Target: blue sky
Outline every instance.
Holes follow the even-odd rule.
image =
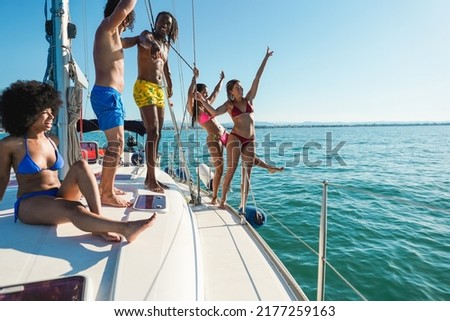
[[[263,75],[255,102],[255,117],[257,121],[298,122],[450,121],[450,113],[450,0],[231,0],[223,1],[201,0],[155,0],[150,2],[155,15],[163,9],[172,12],[179,22],[180,38],[175,47],[191,66],[195,61],[200,71],[199,81],[207,84],[211,91],[219,78],[219,71],[224,70],[227,80],[234,78],[241,80],[244,90],[248,90],[268,46],[274,50]],[[45,71],[48,46],[44,33],[44,0],[0,1],[0,36],[2,40],[0,83],[0,89],[19,79],[42,79]],[[103,15],[104,0],[71,0],[71,21],[77,25],[78,33],[72,44],[73,55],[90,82],[90,90],[95,80],[92,57],[93,34]],[[193,72],[172,51],[169,58],[174,82],[174,108],[178,118],[182,117],[186,93]],[[132,87],[136,77],[136,49],[126,49],[126,84],[124,96],[128,119],[139,119],[139,114],[132,97]],[[137,21],[133,32],[126,31],[124,36],[135,35],[150,25],[144,0],[139,0],[136,7]],[[85,118],[95,118],[87,99],[84,108]],[[224,89],[215,104],[224,102],[226,98]],[[228,114],[219,117],[222,122],[231,122]],[[171,118],[166,110],[166,120]]]

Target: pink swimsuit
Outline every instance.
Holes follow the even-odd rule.
[[[203,125],[204,124],[210,120],[214,118],[214,116],[212,116],[205,112],[201,111],[199,116],[198,119],[199,124]]]

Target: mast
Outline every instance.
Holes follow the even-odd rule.
[[[52,132],[58,136],[60,145],[58,147],[60,152],[66,161],[64,166],[59,172],[59,178],[62,180],[68,172],[70,166],[75,162],[81,158],[80,142],[77,132],[77,123],[80,119],[83,101],[83,89],[88,89],[88,82],[72,55],[71,43],[76,34],[76,26],[70,22],[69,9],[69,0],[52,0],[51,15],[51,20],[46,21],[46,37],[50,45],[48,57],[48,63],[44,81],[51,83],[60,94],[63,103],[60,109],[54,126]]]
[[[68,111],[67,90],[70,84],[69,66],[71,41],[68,36],[69,14],[69,0],[52,0],[52,6],[51,10],[52,18],[51,18],[53,30],[51,47],[50,50],[53,51],[54,63],[54,85],[58,92],[60,92],[63,103],[59,111],[56,123],[57,134],[60,142],[58,148],[64,159],[68,159],[69,155],[68,136]],[[66,161],[64,166],[59,172],[60,179],[63,179],[68,171],[70,165]]]

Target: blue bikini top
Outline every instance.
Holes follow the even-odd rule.
[[[58,150],[49,137],[47,137],[50,142],[55,149],[56,161],[52,166],[48,168],[42,169],[35,163],[31,157],[28,152],[27,142],[27,138],[24,136],[25,148],[25,154],[23,158],[18,165],[17,174],[33,174],[41,172],[43,170],[50,170],[55,171],[62,168],[64,164],[64,160]]]

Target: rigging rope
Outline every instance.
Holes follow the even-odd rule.
[[[88,41],[87,30],[87,16],[86,12],[87,12],[86,0],[83,0],[82,3],[83,28],[84,32],[83,34],[84,52],[84,66],[85,76],[87,80],[89,80],[89,78],[86,73],[87,72],[89,71],[89,63],[90,59],[89,58],[88,46],[87,39]],[[80,110],[80,117],[81,121],[79,123],[80,127],[79,136],[80,140],[83,140],[83,114],[84,110],[82,107]],[[88,81],[86,90],[85,94],[86,104],[89,99],[90,95],[89,85],[89,81]]]
[[[195,4],[194,0],[192,0],[192,21],[193,39],[193,45],[194,63],[194,68],[196,65],[196,37],[195,20]]]
[[[150,24],[152,31],[154,28],[154,17],[152,9],[151,2],[150,0],[147,1],[149,2],[145,2],[147,11],[147,14],[150,19]]]
[[[196,130],[196,152],[197,156],[196,159],[196,165],[198,170],[197,177],[197,202],[201,204],[201,197],[200,199],[201,191],[200,172],[199,167],[200,163],[199,158],[200,143],[199,142],[199,127],[197,123]],[[197,63],[196,60],[196,45],[195,12],[195,4],[194,0],[191,1],[192,13],[192,33],[193,45],[194,67],[195,67]],[[186,105],[184,114],[186,115],[187,107],[187,103]],[[191,69],[194,73],[194,70],[191,66]],[[198,108],[195,103],[195,108]],[[195,113],[198,115],[198,111]]]

